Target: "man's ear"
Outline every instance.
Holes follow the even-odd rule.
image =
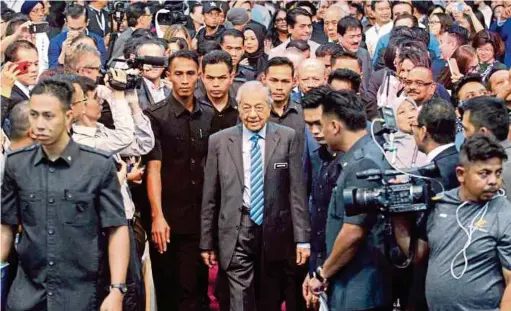
[[[462,184],[464,183],[464,176],[465,168],[462,166],[457,166],[455,170],[456,171],[456,175],[459,183]]]
[[[488,135],[492,133],[486,128],[486,127],[482,127],[478,130],[485,135]]]
[[[264,72],[261,76],[261,81],[266,87],[267,85],[266,80],[267,78],[265,73]]]

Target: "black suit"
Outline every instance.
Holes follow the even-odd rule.
[[[88,30],[94,33],[103,38],[110,32],[109,20],[109,16],[108,12],[104,9],[100,10],[99,12],[92,8],[88,6],[87,8],[88,12],[89,19]]]
[[[2,112],[1,121],[2,127],[4,126],[4,122],[8,117],[13,107],[17,104],[21,102],[29,99],[29,97],[17,86],[15,85],[12,87],[10,99],[3,96],[1,96],[1,114]],[[10,129],[8,126],[6,129]],[[8,135],[7,131],[6,132]]]
[[[459,153],[457,150],[455,145],[454,145],[444,150],[433,159],[433,160],[439,171],[440,177],[435,178],[441,182],[444,187],[444,190],[447,191],[455,188],[459,186],[459,183],[457,178],[455,169],[459,162]],[[434,184],[434,189],[436,189]]]

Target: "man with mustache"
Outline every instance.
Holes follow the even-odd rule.
[[[429,102],[439,96],[436,95],[437,85],[433,80],[432,72],[430,68],[422,67],[414,67],[408,74],[407,78],[403,80],[404,88],[407,95],[415,101],[418,106],[421,106]]]
[[[425,225],[414,248],[414,262],[419,263],[429,255],[426,283],[426,298],[429,309],[433,311],[454,310],[509,310],[511,306],[511,229],[509,225],[511,218],[511,204],[499,190],[502,185],[502,174],[504,163],[508,158],[504,149],[494,136],[487,136],[479,132],[466,142],[460,154],[460,163],[456,168],[456,174],[461,186],[443,194],[441,198],[430,211]],[[394,216],[393,220],[397,242],[405,253],[409,255],[410,227],[404,216]]]
[[[467,139],[480,132],[486,135],[492,135],[500,142],[510,160],[511,158],[511,142],[507,140],[509,129],[509,119],[506,106],[503,100],[488,96],[478,96],[470,99],[464,102],[460,110],[462,114],[462,122],[464,130],[464,134]],[[504,163],[504,170],[502,177],[504,183],[503,187],[506,191],[507,199],[511,198],[511,161]]]

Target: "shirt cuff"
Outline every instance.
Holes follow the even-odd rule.
[[[140,111],[133,115],[132,115],[134,122],[134,123],[139,124],[146,123],[144,122],[149,122],[149,121],[145,115],[143,113],[141,109]]]
[[[310,249],[310,243],[297,243],[297,247],[302,248]]]

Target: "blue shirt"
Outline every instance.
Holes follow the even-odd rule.
[[[504,63],[508,68],[511,67],[511,18],[506,20],[506,21],[502,26],[498,26],[496,22],[495,22],[491,25],[490,30],[499,34],[502,39],[505,43],[505,48]]]
[[[67,37],[68,30],[62,32],[50,40],[50,44],[48,54],[49,64],[49,68],[55,68],[59,66],[58,59],[60,55],[62,50],[62,46]],[[101,37],[91,32],[88,32],[88,35],[93,38],[96,42],[98,51],[100,52],[102,68],[105,64],[107,59],[107,54],[105,46],[104,39]]]
[[[376,46],[375,51],[372,62],[374,67],[376,65],[378,58],[380,54],[380,50],[387,47],[389,43],[391,33],[388,33],[380,38]],[[435,37],[435,36],[430,33],[429,35],[430,37],[428,48],[428,50],[432,56],[432,60],[441,58],[440,57],[441,53],[438,40]]]

